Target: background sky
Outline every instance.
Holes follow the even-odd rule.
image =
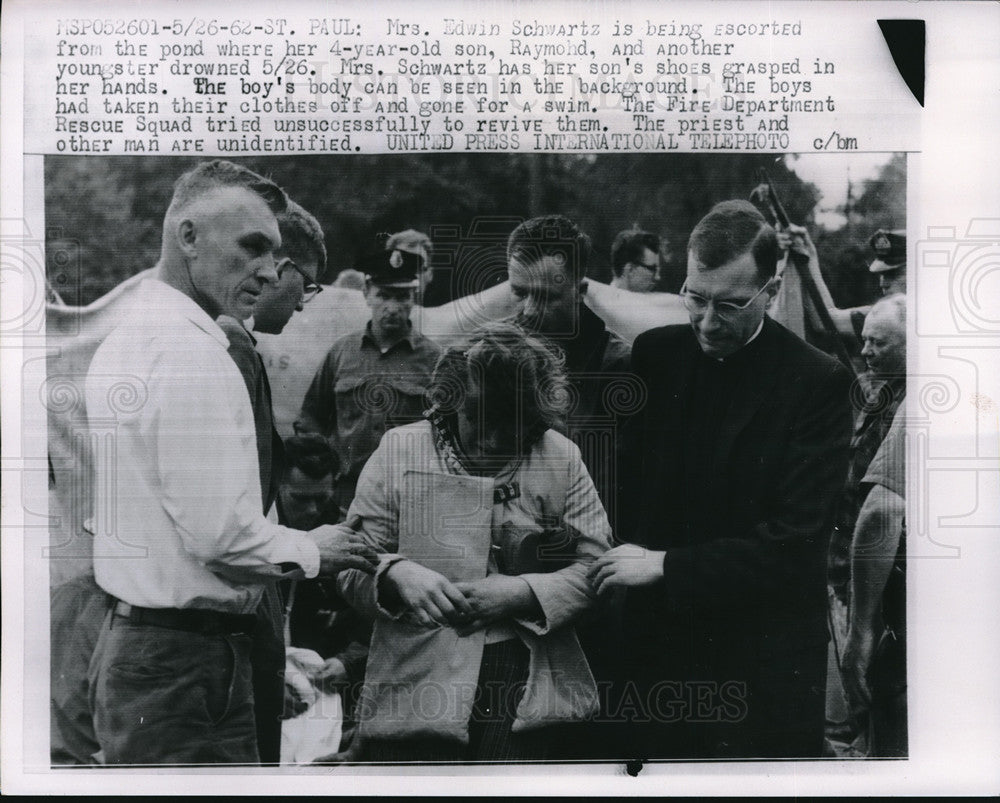
[[[837,229],[845,224],[846,219],[836,208],[844,205],[847,195],[848,179],[853,184],[855,200],[860,194],[862,182],[866,179],[875,179],[891,157],[891,153],[818,153],[810,154],[789,155],[784,157],[786,166],[803,180],[814,184],[822,193],[814,212],[816,222],[824,225],[829,229]]]

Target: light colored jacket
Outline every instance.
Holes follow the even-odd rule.
[[[508,629],[530,649],[530,662],[526,690],[518,706],[513,731],[518,732],[550,724],[584,719],[598,711],[597,689],[572,625],[594,603],[594,593],[585,575],[589,563],[609,548],[612,529],[575,444],[549,429],[529,455],[494,478],[476,478],[458,474],[436,447],[431,422],[424,421],[388,431],[361,475],[349,516],[362,516],[362,531],[382,557],[375,577],[354,571],[343,572],[338,579],[343,595],[356,608],[377,620],[360,713],[363,734],[383,739],[433,735],[465,740],[486,634],[481,632],[462,638],[451,627],[423,628],[382,604],[378,593],[380,577],[399,559],[416,559],[454,580],[482,578],[496,569],[495,546],[505,529],[523,532],[564,529],[573,536],[573,548],[557,570],[520,574],[538,599],[539,618],[511,620]],[[413,476],[439,475],[436,497],[416,500],[427,521],[438,521],[437,532],[414,531],[401,511],[413,506]],[[459,510],[440,490],[449,486],[449,474],[455,486],[480,484],[482,505],[464,503],[471,509]],[[493,488],[517,489],[512,498],[495,501]],[[385,687],[387,680],[395,684],[399,693],[390,703]],[[400,527],[404,530],[405,553],[400,555]],[[477,513],[486,525],[476,528]]]

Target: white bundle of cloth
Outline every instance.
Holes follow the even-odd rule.
[[[324,660],[314,651],[290,646],[286,651],[286,667],[285,682],[299,699],[308,704],[308,708],[297,716],[283,721],[280,763],[284,765],[308,764],[320,758],[339,752],[342,734],[343,716],[342,700],[339,692],[328,692],[317,687],[311,679],[324,667]]]

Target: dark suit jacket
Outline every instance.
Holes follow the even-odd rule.
[[[265,583],[262,600],[256,612],[257,619],[251,654],[258,748],[261,761],[266,764],[276,764],[280,761],[281,721],[284,699],[285,652],[283,630],[284,602],[276,582]],[[263,508],[265,516],[275,501],[284,469],[284,445],[274,426],[270,387],[263,361],[255,348],[256,341],[240,322],[223,315],[217,322],[226,334],[230,344],[228,352],[238,367],[247,386],[254,417]]]
[[[702,354],[690,326],[669,326],[644,333],[633,344],[632,369],[648,388],[647,404],[627,425],[620,473],[622,508],[628,519],[622,539],[666,551],[663,583],[629,592],[625,607],[630,676],[646,690],[665,680],[682,684],[671,688],[666,712],[652,712],[653,719],[670,720],[675,741],[654,735],[638,748],[654,756],[676,752],[707,756],[811,755],[822,745],[826,628],[826,556],[834,508],[846,471],[851,425],[848,371],[767,317],[758,339],[745,348],[745,369],[726,391],[725,413],[711,427],[703,446],[714,467],[710,487],[694,493],[687,480],[693,458],[686,423],[698,412],[689,409],[693,377]]]
[[[256,341],[240,322],[223,315],[217,322],[229,340],[228,352],[238,367],[247,387],[254,416],[264,514],[266,515],[276,500],[284,469],[284,452],[283,441],[274,427],[270,386],[263,361],[256,349]]]
[[[565,355],[567,376],[574,389],[572,406],[567,419],[565,433],[581,450],[581,455],[601,498],[613,527],[615,523],[615,480],[614,475],[616,426],[622,414],[622,399],[631,396],[628,379],[630,347],[607,329],[603,321],[587,307],[581,304],[576,337],[564,340],[555,340]]]

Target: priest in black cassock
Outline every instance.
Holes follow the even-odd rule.
[[[632,369],[649,391],[643,409],[629,422],[623,444],[619,508],[628,520],[619,537],[628,542],[597,558],[589,574],[599,594],[626,587],[626,644],[617,720],[626,725],[630,758],[741,758],[818,757],[822,753],[826,672],[826,557],[834,506],[845,477],[851,427],[850,374],[832,358],[813,348],[765,315],[779,287],[775,231],[749,202],[731,201],[718,204],[698,223],[689,240],[687,280],[681,292],[691,323],[644,332],[633,344]]]

